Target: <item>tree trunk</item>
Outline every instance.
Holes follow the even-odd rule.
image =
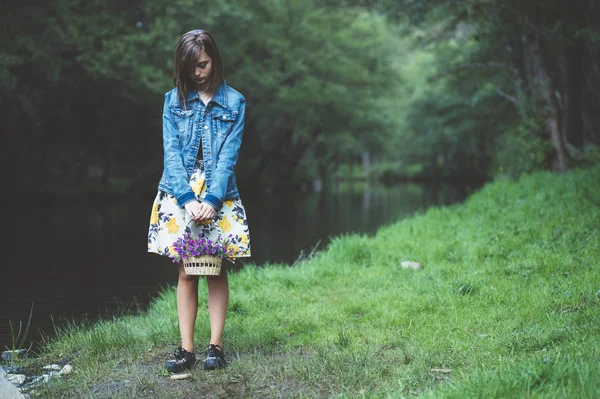
[[[538,94],[537,99],[537,107],[541,114],[545,120],[545,124],[555,149],[556,157],[553,163],[553,169],[559,172],[565,172],[567,169],[565,147],[563,143],[560,127],[560,114],[558,104],[554,95],[555,90],[552,86],[552,82],[548,70],[541,43],[542,38],[540,36],[525,41],[528,48],[527,52],[531,59],[531,65],[534,85]]]
[[[581,101],[584,82],[584,74],[583,61],[585,50],[585,41],[580,38],[575,40],[568,46],[566,55],[567,65],[567,80],[566,84],[568,95],[566,99],[565,109],[567,120],[565,121],[566,129],[565,136],[566,142],[579,149],[583,148],[584,136],[582,114],[582,105]]]

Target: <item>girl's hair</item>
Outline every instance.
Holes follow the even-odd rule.
[[[214,39],[210,33],[204,30],[192,30],[182,35],[175,50],[174,57],[174,68],[173,83],[178,90],[178,96],[183,108],[186,108],[188,91],[195,89],[195,83],[191,77],[197,64],[198,59],[203,49],[212,61],[212,75],[209,79],[208,86],[208,91],[213,95],[223,78],[223,65],[219,49]]]

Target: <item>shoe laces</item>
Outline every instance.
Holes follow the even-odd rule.
[[[174,355],[176,359],[183,359],[194,354],[188,351],[181,347],[179,347],[175,349],[174,354]]]
[[[208,356],[211,357],[217,356],[215,355],[217,354],[215,353],[220,352],[221,356],[223,353],[223,349],[220,345],[214,344],[209,344],[208,347]]]

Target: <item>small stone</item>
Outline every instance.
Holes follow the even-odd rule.
[[[179,373],[173,374],[169,377],[174,380],[179,380],[184,379],[191,378],[191,374],[188,372],[182,372],[184,373]]]
[[[12,365],[5,365],[7,366],[3,366],[4,370],[7,374],[23,374],[25,368]]]
[[[8,374],[7,377],[8,380],[12,383],[18,386],[22,385],[25,381],[27,377],[25,375],[21,374]]]
[[[47,374],[44,374],[40,376],[35,376],[31,381],[23,386],[24,389],[28,389],[46,384],[48,383],[51,377],[51,376]]]
[[[59,371],[59,375],[66,375],[70,374],[73,370],[73,368],[71,365],[67,364]]]
[[[407,269],[412,269],[416,270],[422,268],[422,266],[420,263],[412,261],[402,261],[401,264],[402,268]]]
[[[1,358],[5,361],[10,361],[17,357],[21,355],[23,355],[28,351],[25,349],[19,349],[17,350],[11,350],[2,352]]]
[[[44,366],[43,365],[43,369],[45,370],[49,370],[60,371],[62,367],[56,364],[52,364]]]

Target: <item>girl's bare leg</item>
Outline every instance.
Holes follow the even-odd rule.
[[[183,349],[193,353],[194,349],[194,330],[198,307],[198,276],[186,275],[182,262],[179,265],[179,274],[177,290],[177,304],[179,323]]]
[[[208,309],[210,322],[211,334],[210,344],[222,346],[222,337],[228,308],[229,292],[226,265],[227,261],[223,261],[223,265],[219,276],[207,276],[208,292]]]

